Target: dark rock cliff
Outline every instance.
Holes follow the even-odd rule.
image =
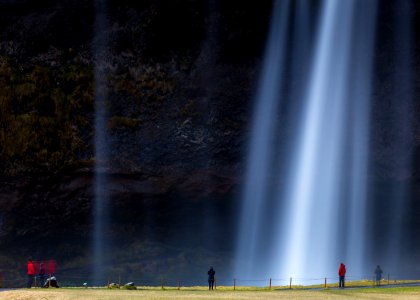
[[[109,236],[113,244],[110,269],[143,277],[147,274],[191,275],[217,261],[227,265],[233,244],[233,232],[236,209],[231,199],[236,199],[243,168],[246,135],[251,106],[250,100],[254,92],[271,9],[271,1],[248,2],[162,1],[145,1],[108,1],[107,27],[103,29],[107,37],[105,68],[108,91],[107,105],[109,161],[99,162],[109,181],[107,189],[111,199],[112,222]],[[76,270],[88,277],[93,221],[94,114],[95,10],[94,1],[73,0],[61,1],[0,1],[0,95],[1,99],[0,116],[0,219],[1,269],[24,272],[23,264],[28,255],[37,259],[56,258],[62,270]],[[78,278],[67,278],[74,283]]]
[[[193,278],[210,265],[228,266],[232,254],[238,195],[243,174],[252,107],[272,4],[271,0],[255,1],[147,0],[143,1],[109,0],[108,5],[107,26],[104,30],[108,39],[106,62],[109,161],[99,162],[109,181],[107,189],[111,199],[112,223],[109,235],[113,242],[113,256],[109,266],[111,271],[144,278],[152,274]],[[24,260],[29,256],[39,259],[56,258],[60,268],[88,276],[93,223],[94,125],[95,4],[89,0],[0,0],[0,270],[7,274],[24,273]],[[375,64],[379,70],[375,76],[372,130],[371,181],[376,188],[375,203],[392,206],[386,198],[387,188],[401,181],[409,182],[411,197],[407,228],[414,234],[419,233],[419,165],[418,156],[420,141],[417,117],[420,107],[415,100],[412,109],[413,130],[409,140],[412,169],[395,172],[395,163],[399,158],[392,142],[400,115],[391,113],[396,104],[391,103],[395,53],[392,24],[380,20]],[[386,21],[394,8],[385,3],[381,5],[380,18]],[[418,75],[414,74],[413,100],[418,93]],[[375,225],[379,234],[386,219],[385,213]],[[414,71],[419,69],[419,57],[415,54],[412,63]],[[413,5],[413,19],[418,20],[419,5]],[[280,140],[287,129],[279,128]],[[69,283],[84,279],[68,277]]]

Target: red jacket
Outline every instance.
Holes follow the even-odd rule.
[[[27,268],[27,274],[30,275],[34,275],[36,274],[35,269],[35,267],[32,261],[28,261]]]
[[[47,273],[50,274],[55,274],[56,272],[56,262],[54,260],[51,260],[47,261]]]
[[[344,264],[342,263],[341,262],[338,273],[340,277],[341,276],[345,276],[346,272],[346,269]]]

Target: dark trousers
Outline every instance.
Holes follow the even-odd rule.
[[[339,276],[339,287],[340,287],[344,288],[345,286],[345,279],[344,281],[345,277],[346,276]]]
[[[28,273],[27,288],[31,288],[34,280],[34,275],[29,275]]]
[[[209,290],[213,290],[214,284],[214,278],[213,280],[209,279],[208,281],[209,285]]]
[[[38,277],[38,281],[37,283],[39,287],[44,287],[44,284],[46,280],[46,276],[47,278],[46,274],[40,274]]]

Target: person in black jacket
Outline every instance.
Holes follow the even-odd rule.
[[[374,272],[376,276],[376,285],[379,286],[382,278],[382,274],[383,272],[379,265],[378,264]]]
[[[215,279],[215,272],[213,268],[214,267],[210,267],[210,270],[208,272],[208,276],[209,290],[213,290]]]

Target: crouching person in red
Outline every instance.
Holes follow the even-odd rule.
[[[339,272],[338,270],[339,278],[339,286],[340,288],[344,288],[345,286],[345,280],[346,268],[344,264],[342,263],[340,263]]]
[[[34,280],[35,274],[36,276],[35,268],[34,263],[33,265],[32,259],[28,259],[27,268],[27,273],[28,279],[27,284],[27,288],[31,288]]]

